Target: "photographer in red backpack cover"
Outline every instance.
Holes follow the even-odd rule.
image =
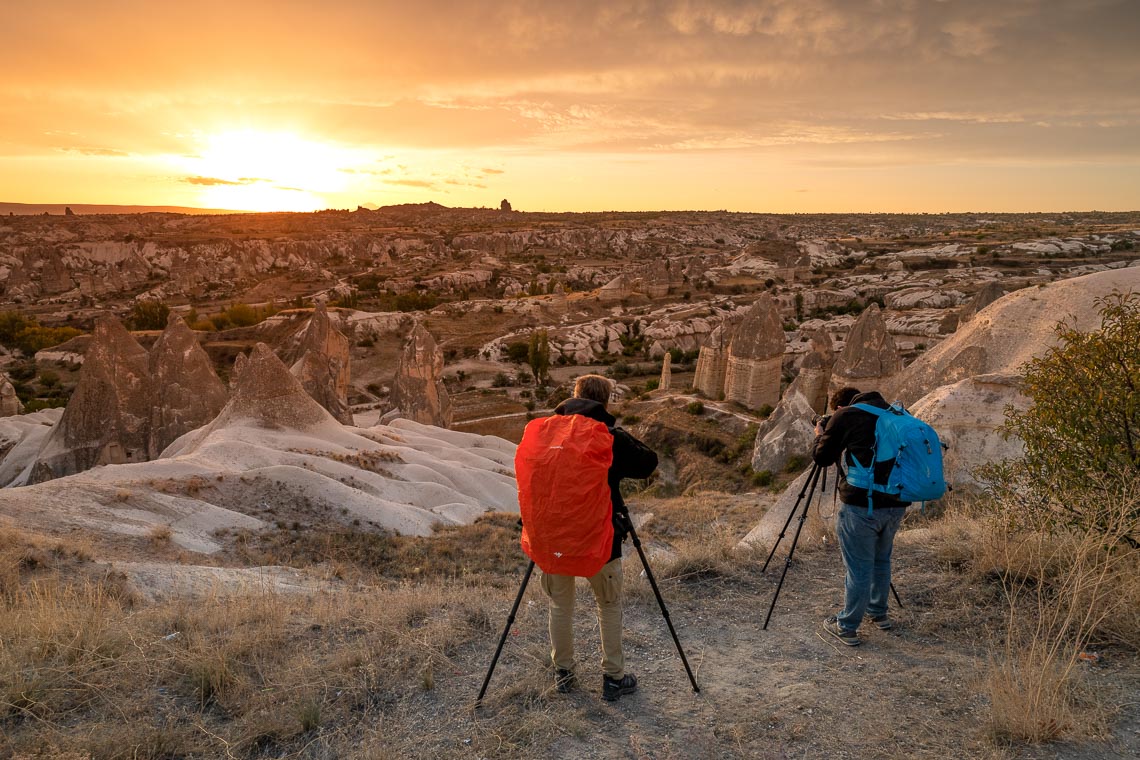
[[[637,678],[626,670],[622,646],[622,544],[627,534],[628,513],[620,491],[621,479],[649,477],[657,467],[658,456],[643,443],[616,425],[617,421],[606,409],[613,391],[613,381],[600,375],[583,375],[576,379],[573,397],[560,404],[554,411],[554,415],[581,415],[603,423],[613,435],[612,460],[608,475],[614,533],[611,557],[598,573],[587,579],[596,598],[601,641],[603,677],[602,699],[614,701],[637,690]],[[550,599],[549,624],[556,687],[559,692],[568,692],[576,685],[573,622],[576,576],[549,574],[543,572],[541,586]]]
[[[827,467],[841,462],[837,487],[842,504],[837,515],[836,531],[846,570],[844,606],[842,611],[824,621],[824,631],[848,646],[861,645],[858,629],[865,616],[880,629],[887,630],[892,627],[887,608],[891,581],[891,560],[894,538],[909,504],[876,490],[871,497],[870,511],[867,489],[850,485],[846,473],[854,465],[873,469],[873,483],[885,485],[894,465],[893,459],[873,463],[876,440],[876,415],[851,405],[863,404],[887,410],[890,406],[878,391],[860,393],[856,388],[841,388],[832,397],[833,415],[817,421],[812,456],[818,466]]]

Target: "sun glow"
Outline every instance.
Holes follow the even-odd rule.
[[[201,203],[206,206],[256,211],[311,211],[329,206],[324,194],[345,190],[348,175],[341,169],[356,165],[366,159],[347,149],[302,138],[294,134],[252,130],[231,131],[205,137],[197,155],[187,158],[184,166],[190,175],[185,181],[200,186]]]

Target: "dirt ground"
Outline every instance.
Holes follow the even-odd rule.
[[[434,693],[415,708],[423,712],[414,719],[434,727],[419,746],[420,757],[546,756],[584,758],[911,758],[923,757],[1135,758],[1140,752],[1139,670],[1134,662],[1107,663],[1085,673],[1093,688],[1119,707],[1115,732],[1108,741],[1013,748],[997,746],[987,735],[987,703],[979,684],[1002,613],[996,604],[989,624],[979,624],[979,609],[970,610],[968,626],[953,626],[956,610],[939,603],[940,575],[928,556],[900,556],[896,582],[905,608],[892,610],[898,625],[893,631],[863,630],[864,645],[848,648],[820,633],[820,622],[842,598],[842,562],[833,548],[797,553],[767,631],[761,627],[783,563],[775,559],[764,577],[758,565],[738,579],[697,578],[666,581],[661,589],[702,692],[694,695],[654,598],[643,581],[634,579],[626,610],[627,667],[639,677],[640,691],[611,705],[601,701],[597,635],[588,588],[580,582],[577,628],[580,688],[568,696],[553,692],[546,663],[545,598],[532,582],[481,709],[470,709],[496,642],[489,636],[482,651],[470,652],[453,675],[439,678]],[[640,560],[626,552],[626,579],[639,574]],[[974,594],[948,593],[945,598],[957,603]],[[499,630],[509,609],[503,604]]]

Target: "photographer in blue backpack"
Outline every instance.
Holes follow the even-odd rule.
[[[857,631],[865,615],[882,631],[893,627],[888,612],[893,542],[907,508],[913,501],[936,499],[944,493],[941,444],[932,428],[897,405],[889,405],[878,391],[860,392],[855,388],[844,388],[837,391],[831,404],[837,409],[829,419],[818,420],[812,454],[814,462],[822,468],[840,463],[838,489],[842,503],[837,516],[837,534],[846,569],[844,610],[824,622],[824,631],[850,647],[861,644]]]

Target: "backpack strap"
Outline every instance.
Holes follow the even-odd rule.
[[[873,513],[873,499],[875,466],[877,457],[877,449],[879,440],[877,423],[880,418],[892,410],[883,409],[863,403],[851,404],[852,407],[871,414],[876,418],[875,435],[875,442],[872,448],[871,462],[868,475],[867,499],[868,505],[867,514],[869,518]]]

